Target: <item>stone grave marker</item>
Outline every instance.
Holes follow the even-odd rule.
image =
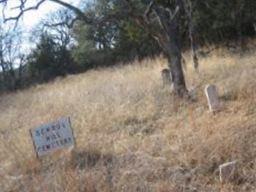
[[[30,132],[33,142],[37,157],[41,157],[54,152],[60,149],[70,148],[74,147],[75,143],[73,132],[71,127],[70,118],[62,118],[58,120],[58,121],[46,124],[30,130]]]
[[[215,112],[219,110],[220,110],[220,103],[218,95],[217,89],[215,85],[207,85],[205,88],[205,93],[208,101],[208,105],[211,112]]]
[[[220,182],[222,183],[232,181],[234,179],[236,171],[236,166],[237,162],[235,161],[231,161],[233,162],[230,162],[223,164],[219,166],[219,170]]]
[[[172,83],[171,74],[169,69],[163,69],[161,72],[163,83],[164,88],[166,86],[170,86]]]

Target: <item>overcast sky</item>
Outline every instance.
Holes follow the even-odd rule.
[[[61,6],[57,4],[50,1],[47,1],[41,5],[39,9],[40,10],[33,10],[25,13],[22,19],[22,23],[23,22],[25,27],[28,31],[32,29],[38,22],[48,14],[51,12],[55,11],[60,8],[61,8]],[[19,11],[10,9],[19,5],[19,0],[11,0],[8,2],[10,2],[8,6],[8,10],[6,11],[6,15],[9,16],[13,16],[17,15],[17,11]],[[80,1],[81,0],[65,0],[65,2],[71,3],[74,5],[78,5]],[[34,5],[36,1],[37,0],[28,0],[29,5]]]
[[[63,7],[57,4],[52,2],[49,0],[44,3],[40,6],[38,10],[32,10],[25,13],[19,22],[19,25],[22,26],[23,30],[23,40],[22,47],[23,51],[27,52],[28,51],[35,46],[34,42],[32,42],[29,40],[31,36],[31,33],[34,27],[44,18],[50,13],[56,11],[61,8],[63,8]],[[20,0],[10,0],[7,8],[5,12],[6,17],[15,16],[17,16],[19,10],[17,9],[12,9],[13,7],[17,7],[19,4]],[[77,5],[79,4],[81,0],[63,0],[66,2],[74,4],[72,5]],[[35,5],[35,2],[39,0],[27,0],[28,5]]]

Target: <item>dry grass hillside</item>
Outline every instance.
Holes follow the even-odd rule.
[[[201,59],[200,74],[196,74],[188,62],[186,73],[188,87],[196,91],[197,101],[191,103],[175,98],[167,90],[163,89],[160,71],[166,66],[166,62],[162,57],[154,60],[146,60],[129,65],[106,69],[93,70],[83,74],[56,80],[50,84],[39,85],[23,91],[2,95],[0,101],[0,192],[25,192],[30,191],[55,192],[97,192],[211,192],[231,192],[256,191],[256,49],[251,48],[248,52],[242,55],[230,53],[224,49],[219,49]],[[36,159],[28,130],[44,123],[58,119],[63,116],[70,116],[77,144],[72,153],[63,151],[40,160]],[[216,83],[223,106],[223,110],[214,115],[208,112],[208,108],[204,90],[205,84]],[[238,162],[236,177],[232,182],[219,183],[218,165],[234,160]]]

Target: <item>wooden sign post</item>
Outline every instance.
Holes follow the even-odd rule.
[[[74,147],[75,143],[73,132],[71,126],[70,118],[62,118],[58,120],[58,121],[46,124],[31,130],[30,131],[36,153],[38,158],[54,152],[60,149],[71,148],[69,147]]]

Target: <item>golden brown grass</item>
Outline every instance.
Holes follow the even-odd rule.
[[[193,103],[187,103],[172,96],[167,90],[162,88],[162,84],[160,72],[166,65],[166,61],[162,58],[140,62],[136,62],[130,65],[106,69],[93,70],[83,74],[56,80],[49,84],[35,86],[27,90],[1,96],[0,101],[0,191],[68,191],[73,192],[80,191],[91,192],[96,191],[163,192],[218,191],[225,192],[256,191],[256,60],[255,49],[241,56],[228,53],[220,48],[206,58],[201,59],[200,74],[196,74],[188,63],[186,74],[188,87],[196,89],[197,101]],[[70,116],[76,139],[77,145],[73,152],[59,152],[40,161],[36,159],[28,130],[49,121],[53,121],[63,116]],[[224,110],[214,115],[208,112],[207,102],[203,92],[204,86],[209,83],[217,84]],[[218,165],[233,160],[238,160],[238,174],[233,182],[221,184],[218,177]]]

